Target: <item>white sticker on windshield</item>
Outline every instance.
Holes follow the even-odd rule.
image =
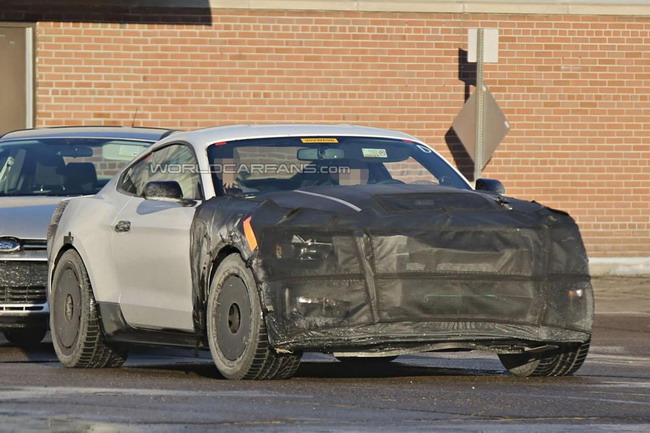
[[[362,148],[362,153],[364,158],[388,158],[386,149],[381,148],[377,149],[371,148]]]
[[[119,156],[121,157],[132,158],[136,156],[142,151],[142,147],[138,146],[126,145],[121,145],[119,148]]]
[[[417,146],[422,152],[427,153],[433,153],[433,152],[429,147],[422,145],[418,144]]]

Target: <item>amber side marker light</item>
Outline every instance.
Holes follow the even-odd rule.
[[[253,251],[258,247],[258,243],[255,235],[251,225],[251,218],[250,216],[244,220],[243,223],[244,235],[251,251]]]

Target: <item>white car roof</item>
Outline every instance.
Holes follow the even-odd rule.
[[[184,141],[188,142],[198,150],[217,142],[247,139],[293,136],[315,137],[322,136],[366,136],[409,140],[418,142],[422,142],[412,136],[405,133],[375,128],[351,125],[288,124],[286,125],[239,125],[216,127],[177,133],[158,143],[155,148],[170,142]]]

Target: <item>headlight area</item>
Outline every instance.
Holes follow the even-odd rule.
[[[356,240],[351,233],[330,233],[312,230],[296,231],[266,229],[260,237],[260,258],[267,275],[270,280],[301,277],[310,278],[362,278],[363,273],[359,259],[359,254]]]
[[[304,238],[300,235],[293,235],[290,240],[281,240],[276,243],[274,247],[274,255],[277,260],[293,260],[301,262],[325,261],[329,259],[334,253],[332,242],[332,238],[322,238],[310,237]]]
[[[279,230],[275,228],[264,232],[260,244],[260,261],[267,277],[266,288],[269,297],[274,300],[278,320],[282,321],[286,327],[299,331],[323,329],[367,323],[371,321],[368,295],[365,278],[359,258],[359,251],[356,238],[350,233],[334,233],[315,230]]]

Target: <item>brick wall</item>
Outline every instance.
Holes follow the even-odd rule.
[[[312,122],[363,124],[406,131],[428,142],[467,173],[472,171],[450,125],[465,101],[472,78],[471,66],[460,64],[468,27],[499,27],[501,38],[500,64],[486,66],[486,82],[513,126],[510,133],[495,154],[484,175],[503,180],[510,194],[570,211],[580,223],[591,256],[650,256],[650,17],[445,14],[415,13],[214,10],[209,25],[37,22],[37,126],[76,124],[130,125],[137,109],[137,124],[185,129],[237,123]]]

